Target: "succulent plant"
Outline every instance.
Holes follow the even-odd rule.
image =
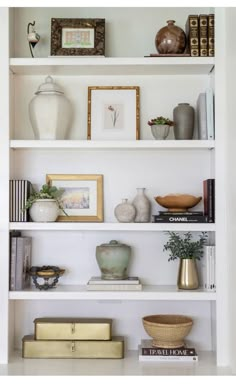
[[[174,122],[167,118],[164,118],[163,116],[159,116],[155,118],[148,121],[148,125],[150,126],[155,125],[166,125],[173,126]]]

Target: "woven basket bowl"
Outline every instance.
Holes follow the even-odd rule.
[[[189,317],[181,315],[161,315],[149,315],[142,318],[144,328],[148,335],[153,338],[152,345],[154,346],[164,348],[179,348],[184,346],[184,339],[189,333],[191,329],[193,324],[193,320]]]

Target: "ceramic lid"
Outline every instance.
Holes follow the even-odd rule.
[[[128,247],[130,246],[117,242],[119,241],[113,240],[112,240],[108,243],[102,244],[99,246],[106,247]]]
[[[47,76],[44,83],[41,84],[38,88],[37,92],[35,93],[36,95],[42,93],[55,93],[64,94],[64,93],[58,84],[56,84],[51,76]]]

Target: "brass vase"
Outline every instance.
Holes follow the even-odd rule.
[[[199,287],[199,283],[197,269],[196,263],[195,259],[182,259],[181,257],[180,261],[178,275],[178,279],[177,284],[179,289],[190,290],[196,289]]]

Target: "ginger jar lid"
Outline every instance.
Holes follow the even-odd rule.
[[[123,244],[115,240],[111,240],[109,243],[105,243],[100,245],[100,246],[105,247],[131,247],[125,244]]]
[[[64,94],[64,93],[60,86],[54,82],[53,78],[51,76],[47,76],[45,79],[45,82],[41,84],[38,88],[38,90],[34,93],[37,95],[42,93],[46,93],[46,94],[50,93],[55,94],[60,94],[60,95]]]

